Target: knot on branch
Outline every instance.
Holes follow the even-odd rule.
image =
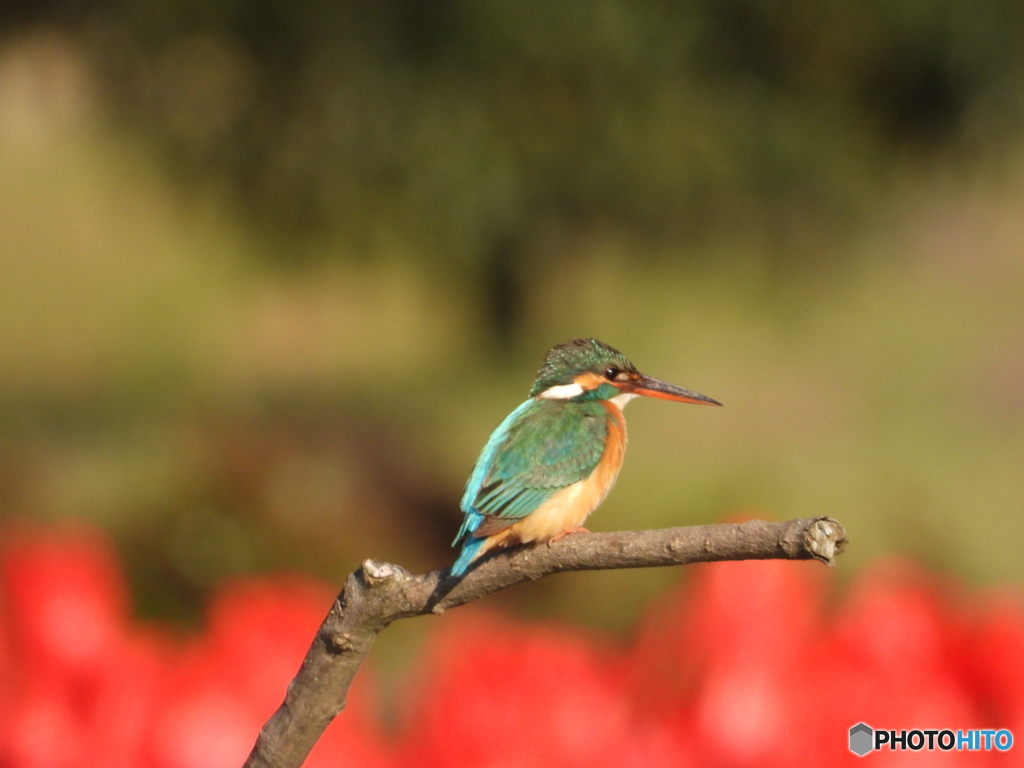
[[[847,542],[845,531],[842,525],[837,521],[828,517],[822,517],[813,521],[806,529],[804,541],[806,549],[818,560],[830,566],[835,566],[835,556],[843,551]]]
[[[362,564],[362,571],[364,580],[368,585],[373,586],[383,582],[409,578],[410,574],[405,569],[400,566],[388,563],[379,563],[371,559],[365,559]]]
[[[346,633],[327,633],[325,638],[326,646],[333,653],[338,654],[355,651],[355,646],[350,635]]]

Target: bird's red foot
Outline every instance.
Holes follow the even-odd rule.
[[[548,546],[550,546],[559,540],[568,535],[575,533],[590,533],[589,530],[581,526],[571,528],[567,529],[555,535],[548,540]]]

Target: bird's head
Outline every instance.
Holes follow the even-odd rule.
[[[713,399],[642,374],[624,355],[608,345],[595,339],[574,339],[551,348],[547,353],[529,396],[540,399],[553,399],[579,402],[597,400],[613,400],[622,405],[634,396],[646,396],[697,404],[722,405]]]

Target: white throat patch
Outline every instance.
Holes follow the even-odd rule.
[[[567,400],[581,395],[585,390],[580,384],[575,382],[571,384],[553,386],[541,392],[536,397],[542,399]]]
[[[621,409],[623,409],[629,401],[638,396],[636,393],[629,392],[625,393],[622,393],[610,399],[610,402],[614,403]]]

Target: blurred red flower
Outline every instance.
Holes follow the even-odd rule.
[[[1024,731],[1024,611],[1017,595],[973,594],[903,563],[881,563],[860,575],[839,604],[828,604],[829,574],[817,564],[778,562],[704,564],[687,570],[688,583],[650,606],[629,647],[563,623],[525,624],[472,606],[436,622],[433,635],[401,698],[399,733],[387,739],[381,731],[369,669],[360,670],[346,708],[310,755],[308,766],[554,767],[855,765],[859,759],[847,749],[848,727],[860,721],[883,728],[1010,728],[1018,738]],[[87,527],[8,527],[0,551],[0,765],[4,768],[223,768],[242,764],[261,726],[279,703],[335,593],[329,588],[303,576],[244,578],[225,583],[211,599],[204,631],[191,639],[130,618],[124,578],[113,547],[103,535]],[[1009,752],[881,752],[865,758],[880,766],[922,760],[930,764],[1020,765],[1023,752],[1016,745]]]
[[[526,627],[479,609],[470,609],[446,622],[427,651],[422,674],[410,694],[404,764],[427,766],[560,766],[564,768],[612,766],[656,766],[655,754],[671,734],[656,733],[633,717],[620,670],[620,655],[605,643],[570,627],[557,625]]]
[[[22,527],[7,531],[0,553],[0,592],[3,607],[0,643],[0,765],[6,768],[136,768],[236,768],[243,763],[260,728],[280,702],[334,596],[330,589],[301,575],[226,582],[212,598],[204,635],[186,642],[165,629],[129,621],[126,588],[112,544],[98,532],[80,527],[45,528]],[[307,764],[313,767],[346,764],[385,766],[389,761],[373,713],[372,688],[364,669],[356,679],[346,712],[314,749]]]

